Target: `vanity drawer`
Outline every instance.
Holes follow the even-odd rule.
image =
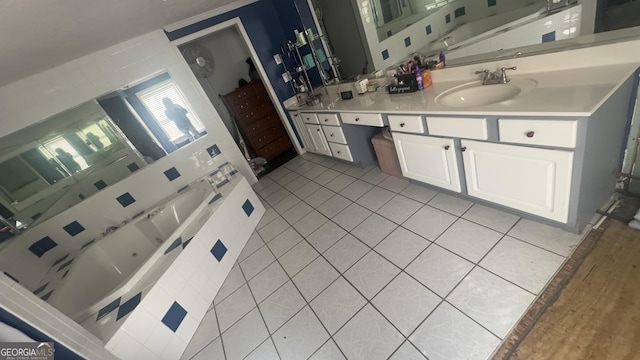
[[[300,115],[302,118],[304,123],[313,124],[318,124],[319,122],[317,117],[316,114],[312,113],[300,113]]]
[[[325,125],[329,125],[340,126],[340,122],[337,114],[330,114],[318,113],[316,115],[319,121],[319,123]]]
[[[416,115],[407,116],[401,115],[389,115],[388,119],[391,130],[396,131],[402,132],[417,133],[421,134],[424,133],[424,127],[422,119],[422,116]]]
[[[353,160],[349,147],[347,145],[329,142],[329,146],[334,157],[342,159],[348,161],[352,162]]]
[[[428,131],[430,135],[436,135],[472,139],[487,140],[488,138],[486,118],[465,118],[443,117],[427,117],[426,120]]]
[[[340,113],[343,123],[361,125],[381,127],[383,126],[383,122],[381,114],[352,113]]]
[[[342,130],[339,126],[328,126],[322,125],[322,128],[324,133],[327,140],[327,141],[332,142],[338,143],[347,144],[347,143],[346,139]]]
[[[499,119],[498,123],[499,137],[500,141],[523,144],[539,145],[554,146],[572,148],[576,147],[577,127],[577,120],[538,120],[516,119]]]

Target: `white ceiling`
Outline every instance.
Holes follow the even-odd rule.
[[[0,5],[0,72],[0,86],[56,66],[96,51],[190,17],[231,3],[236,0],[1,0]]]

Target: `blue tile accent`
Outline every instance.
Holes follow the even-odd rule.
[[[182,245],[182,247],[183,249],[187,247],[188,244],[192,241],[193,237],[189,239],[188,240],[183,242]]]
[[[426,34],[428,35],[432,33],[432,29],[431,25],[427,25],[425,29],[426,30]]]
[[[164,255],[168,254],[170,252],[181,245],[182,241],[182,239],[183,238],[179,237],[165,250]]]
[[[215,258],[220,262],[223,258],[227,251],[227,249],[225,245],[218,239],[217,241],[210,251]]]
[[[178,303],[174,301],[174,302],[170,308],[162,319],[162,323],[166,325],[170,329],[174,332],[176,332],[181,323],[187,314],[187,311]]]
[[[54,290],[52,290],[50,291],[41,297],[41,298],[43,301],[47,301],[49,297],[50,297]]]
[[[388,37],[392,36],[393,33],[390,29],[388,32],[387,30],[387,35]]]
[[[404,40],[405,47],[409,47],[411,45],[411,41],[410,37],[406,37]]]
[[[131,194],[127,192],[116,198],[117,201],[124,207],[126,207],[130,205],[136,201]]]
[[[18,279],[17,279],[7,272],[3,272],[6,276],[10,278],[17,283],[19,283]]]
[[[171,181],[172,181],[181,176],[181,175],[175,167],[173,167],[169,169],[165,171],[164,170],[164,174],[170,182]]]
[[[81,248],[82,249],[83,249],[92,244],[95,242],[95,239],[93,239],[83,245]]]
[[[557,32],[553,31],[542,35],[542,43],[555,41],[556,37],[556,33]]]
[[[37,295],[43,291],[47,287],[49,283],[48,282],[46,283],[37,289],[33,291],[33,294]]]
[[[47,236],[32,244],[29,248],[29,250],[33,253],[39,258],[43,256],[46,252],[52,249],[58,245],[55,241],[54,241],[48,236]]]
[[[381,53],[383,60],[385,60],[389,58],[389,53],[387,49],[386,49],[381,52]]]
[[[118,315],[117,313],[116,321],[117,321],[135,309],[140,302],[141,300],[141,292],[140,292],[121,305],[118,310]]]
[[[208,154],[213,158],[221,154],[221,152],[217,145],[215,144],[206,149]]]
[[[495,6],[497,4],[497,0],[488,0],[488,7]]]
[[[127,167],[132,173],[138,170],[139,170],[139,166],[134,162],[129,164],[128,163]]]
[[[208,205],[209,203],[209,205],[213,203],[223,197],[222,196],[221,194],[217,194],[209,201]]]
[[[58,268],[57,272],[59,272],[70,265],[72,264],[70,263],[72,263],[74,259],[71,259],[69,260],[63,264]]]
[[[39,212],[31,216],[31,219],[35,221],[36,220],[40,217],[41,217],[42,214]]]
[[[68,274],[70,270],[69,270],[65,271],[65,272],[61,278],[62,279],[64,279]]]
[[[251,215],[254,210],[254,207],[250,201],[250,200],[247,199],[242,206],[242,208],[248,217]]]
[[[186,185],[184,186],[177,191],[179,193],[180,193],[188,189],[189,187],[190,186]]]
[[[103,189],[108,186],[107,185],[103,180],[100,180],[96,182],[95,181],[94,186],[99,190]]]
[[[454,14],[455,18],[457,18],[466,14],[465,8],[464,6],[459,8],[458,8],[454,10]]]
[[[57,260],[56,260],[52,266],[53,267],[54,267],[66,259],[67,259],[67,257],[71,254],[67,254],[65,255]]]
[[[446,23],[450,23],[451,22],[451,18],[450,14],[447,14],[445,17],[445,21]]]
[[[85,229],[79,222],[75,221],[73,221],[73,222],[63,227],[63,228],[69,235],[73,237],[85,230]]]
[[[225,180],[216,185],[216,188],[220,188],[225,185],[229,183],[229,180]]]
[[[110,313],[119,307],[121,299],[121,297],[120,297],[115,300],[101,309],[98,313],[97,316],[96,321],[98,321],[102,318]]]

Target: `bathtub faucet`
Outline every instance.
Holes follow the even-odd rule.
[[[109,226],[105,231],[102,235],[105,235],[113,232],[118,229],[118,226]]]
[[[159,207],[158,207],[151,212],[147,214],[147,219],[151,219],[163,210],[165,208]]]

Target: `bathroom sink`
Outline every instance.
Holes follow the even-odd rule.
[[[437,104],[449,107],[462,108],[487,105],[503,102],[525,94],[534,89],[537,85],[536,80],[521,78],[513,78],[508,84],[482,85],[480,80],[460,85],[443,92],[434,99]]]

